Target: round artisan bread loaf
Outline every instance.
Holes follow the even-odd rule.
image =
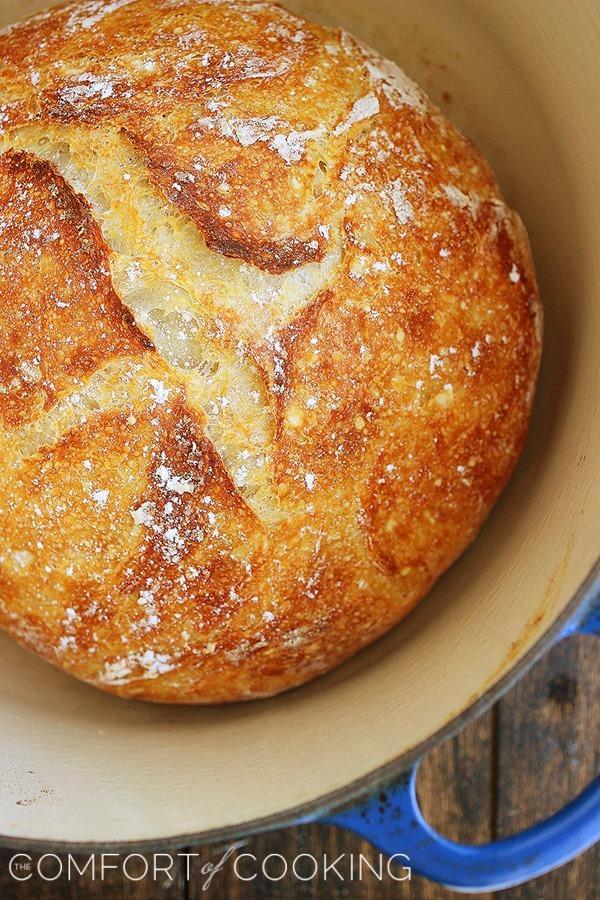
[[[307,23],[272,3],[234,0],[94,0],[63,5],[0,33],[0,624],[25,645],[67,672],[121,696],[164,702],[210,703],[267,696],[302,683],[338,664],[401,620],[475,536],[515,465],[526,434],[540,353],[541,313],[527,238],[519,217],[505,206],[487,162],[401,71],[347,34]]]

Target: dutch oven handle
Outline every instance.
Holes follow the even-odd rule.
[[[391,787],[350,808],[325,815],[318,821],[348,829],[367,840],[387,855],[401,857],[403,853],[411,860],[401,859],[402,864],[410,865],[412,871],[456,891],[468,893],[495,891],[511,887],[533,879],[572,860],[600,840],[600,777],[564,808],[546,820],[516,835],[484,845],[468,846],[448,840],[435,831],[425,820],[419,807],[416,789],[417,765]],[[600,635],[600,602],[576,621],[571,623],[560,638],[576,633]]]

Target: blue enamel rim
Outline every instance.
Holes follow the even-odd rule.
[[[340,810],[361,800],[367,804],[373,793],[384,788],[402,775],[410,777],[410,772],[431,749],[461,731],[467,723],[479,717],[523,677],[525,673],[561,639],[577,631],[579,624],[588,616],[600,594],[600,557],[590,573],[561,614],[535,644],[512,668],[469,707],[432,735],[414,748],[337,791],[321,796],[310,802],[284,811],[273,816],[257,819],[220,829],[187,833],[144,841],[112,842],[61,842],[46,840],[31,840],[0,835],[0,847],[37,852],[75,853],[82,852],[150,852],[231,841],[258,833],[315,822],[333,822],[335,818],[334,810]],[[544,871],[561,864],[560,859]]]

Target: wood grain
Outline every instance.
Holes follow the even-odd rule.
[[[600,673],[597,638],[579,637],[565,642],[554,649],[502,702],[499,707],[498,786],[498,829],[501,834],[513,833],[554,812],[586,786],[597,773],[600,760]],[[573,900],[587,900],[600,895],[600,845],[577,861],[530,884],[499,895],[510,900]]]
[[[580,637],[558,646],[496,707],[457,736],[432,752],[422,766],[418,784],[421,805],[428,820],[450,838],[477,843],[518,831],[560,807],[586,785],[597,771],[600,760],[600,670],[595,639]],[[414,900],[449,900],[456,895],[415,875],[409,883],[387,878],[382,882],[365,867],[362,881],[350,880],[349,856],[362,854],[377,869],[379,853],[371,846],[334,828],[306,826],[248,838],[242,852],[252,853],[259,861],[271,854],[279,854],[290,860],[305,852],[322,860],[325,853],[329,862],[345,854],[337,867],[345,881],[332,875],[303,882],[288,876],[278,883],[259,876],[249,883],[236,879],[230,864],[212,873],[228,847],[220,844],[191,848],[190,881],[186,882],[181,865],[176,880],[129,882],[117,873],[110,873],[104,883],[87,881],[44,883],[37,879],[19,885],[8,874],[9,851],[0,851],[0,899],[7,900],[185,900],[214,896],[228,900],[390,900],[405,897]],[[600,879],[600,846],[575,862],[532,883],[497,894],[499,900],[589,900],[597,896]],[[479,895],[482,900],[489,900],[493,895]],[[309,871],[299,865],[300,876]]]

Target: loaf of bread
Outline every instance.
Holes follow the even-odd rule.
[[[0,625],[29,648],[76,677],[125,697],[172,703],[216,703],[269,696],[325,673],[400,621],[472,540],[509,477],[525,440],[540,354],[541,312],[527,236],[518,216],[505,205],[487,162],[400,69],[347,34],[308,23],[263,0],[90,0],[60,6],[0,34]]]

